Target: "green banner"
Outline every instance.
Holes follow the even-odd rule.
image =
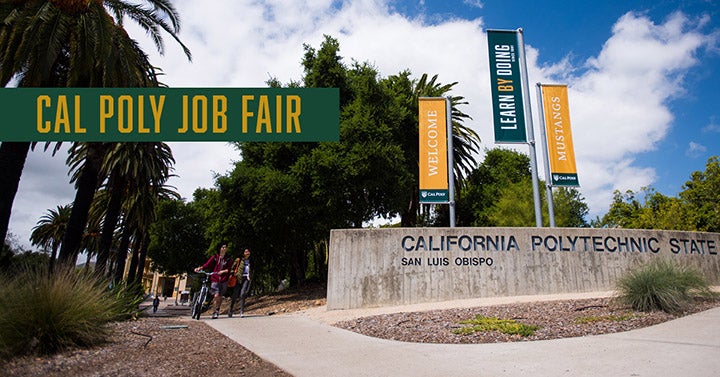
[[[523,143],[528,142],[525,127],[524,110],[517,33],[517,31],[487,30],[491,85],[491,93],[493,106],[495,143]]]
[[[449,203],[449,191],[442,189],[434,190],[421,189],[419,192],[419,203]]]
[[[239,141],[282,142],[339,141],[339,91],[335,88],[64,88],[2,88],[0,92],[0,141],[88,141],[111,142],[188,141]]]
[[[579,187],[578,175],[574,173],[551,173],[551,186],[575,187]]]

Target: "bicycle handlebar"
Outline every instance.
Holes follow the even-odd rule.
[[[206,276],[205,277],[201,279],[205,280],[209,280],[212,275],[216,275],[218,273],[214,272],[208,272],[202,271],[202,270],[197,272],[193,270],[193,273],[201,276],[198,277]]]
[[[217,273],[213,271],[214,272],[207,272],[200,270],[202,271],[192,271],[195,273],[199,274],[203,274],[207,276],[209,276],[217,274]]]

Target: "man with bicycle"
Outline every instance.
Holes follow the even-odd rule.
[[[210,270],[214,273],[210,277],[211,282],[210,293],[213,297],[213,310],[212,319],[218,318],[220,308],[227,286],[227,282],[232,262],[231,258],[226,257],[227,247],[224,243],[221,247],[219,252],[211,257],[201,266],[196,268],[195,273],[204,270]]]

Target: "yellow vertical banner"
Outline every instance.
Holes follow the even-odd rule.
[[[572,136],[567,89],[566,85],[544,85],[540,85],[543,105],[543,111],[546,134],[546,141],[551,175],[550,180],[552,186],[579,186]]]
[[[447,120],[446,99],[441,97],[437,98],[419,98],[419,166],[420,172],[419,185],[420,203],[445,203],[449,202],[448,183],[447,130]]]

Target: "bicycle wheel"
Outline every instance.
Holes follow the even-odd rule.
[[[203,288],[199,294],[198,294],[194,303],[193,304],[192,310],[191,314],[193,319],[199,320],[202,309],[205,293],[205,289]]]

